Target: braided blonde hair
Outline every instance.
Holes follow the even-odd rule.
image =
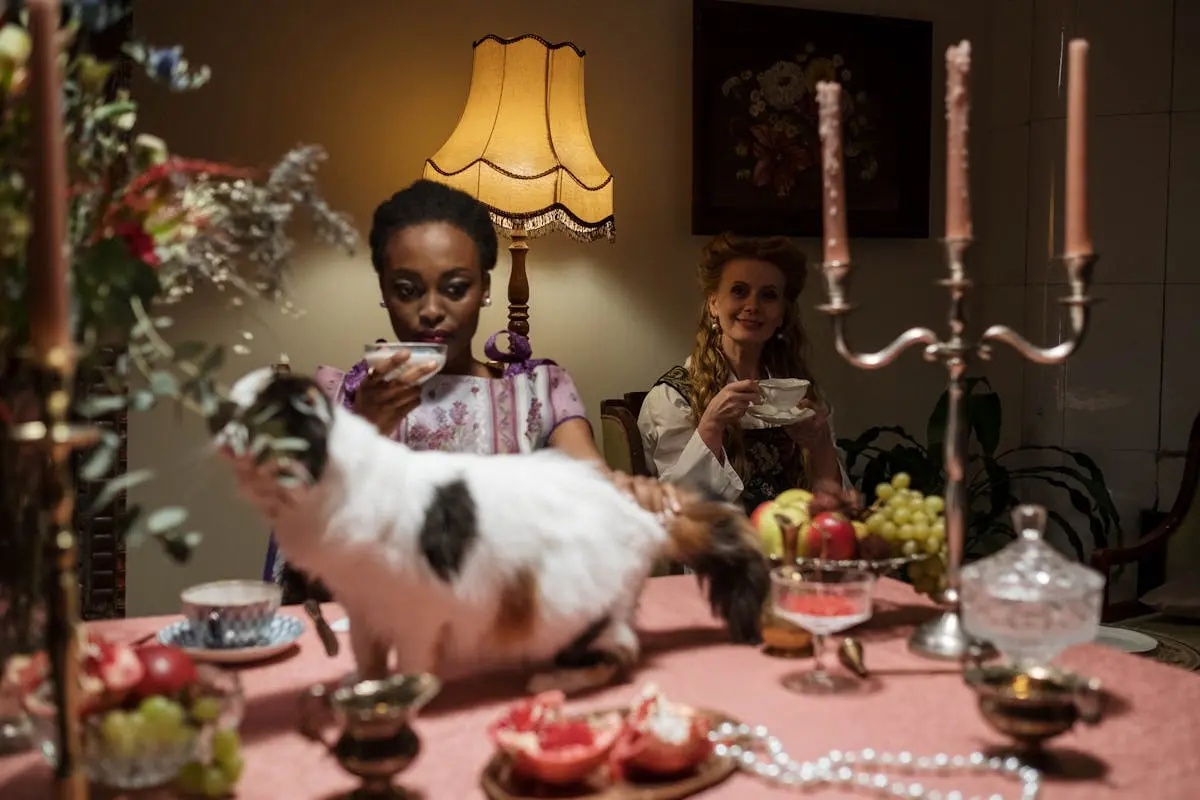
[[[784,274],[784,315],[778,336],[772,337],[764,346],[760,364],[770,376],[803,378],[811,382],[809,397],[819,403],[820,393],[806,362],[807,338],[799,313],[797,301],[804,288],[807,276],[805,254],[786,237],[753,238],[724,233],[717,236],[704,247],[697,277],[704,297],[689,368],[691,422],[697,427],[709,403],[728,384],[732,370],[722,348],[722,332],[709,311],[709,300],[718,290],[725,266],[735,259],[751,259],[771,263]],[[724,432],[723,443],[729,461],[743,481],[749,478],[743,435],[740,425],[731,423]]]

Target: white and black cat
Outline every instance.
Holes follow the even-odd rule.
[[[372,425],[328,400],[313,380],[263,369],[240,379],[214,428],[219,446],[234,457],[242,488],[272,520],[278,542],[292,564],[323,583],[350,615],[352,648],[362,675],[380,674],[389,668],[403,672],[443,672],[522,663],[555,667],[538,675],[530,689],[561,688],[568,692],[593,687],[636,665],[640,647],[633,626],[638,596],[656,560],[665,556],[688,565],[708,584],[709,600],[737,643],[758,642],[760,614],[769,585],[768,564],[741,508],[684,492],[682,511],[664,521],[622,493],[597,467],[551,450],[528,455],[496,456],[414,451],[378,433]],[[304,476],[299,488],[280,489],[275,481],[279,473]]]

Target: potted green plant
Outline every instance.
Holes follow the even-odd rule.
[[[1100,467],[1086,454],[1060,447],[1024,445],[1004,450],[999,449],[1003,417],[1001,399],[984,377],[967,378],[967,417],[971,446],[967,464],[968,520],[964,544],[964,558],[977,558],[989,554],[1015,536],[1008,515],[1026,489],[1037,484],[1063,494],[1087,522],[1086,534],[1092,547],[1105,547],[1120,532],[1119,518]],[[910,475],[913,487],[928,495],[941,493],[945,487],[944,438],[948,408],[948,393],[942,392],[928,419],[924,443],[901,426],[876,426],[853,438],[838,439],[850,477],[868,504],[874,501],[876,487],[901,471]],[[1060,531],[1081,561],[1085,555],[1084,535],[1061,512],[1048,510],[1051,524]],[[1062,455],[1064,464],[1038,463],[1029,455]]]

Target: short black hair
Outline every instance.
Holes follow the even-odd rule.
[[[497,261],[498,240],[488,209],[473,197],[465,192],[435,181],[420,179],[379,205],[374,213],[369,239],[372,262],[376,273],[381,274],[388,265],[387,254],[388,242],[395,233],[415,225],[434,222],[443,222],[454,226],[472,239],[478,252],[481,268],[485,273],[493,269]]]

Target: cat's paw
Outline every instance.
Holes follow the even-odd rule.
[[[574,669],[563,669],[535,674],[526,685],[527,694],[535,695],[556,690],[568,696],[574,695],[604,687],[614,683],[621,670],[621,665],[609,661],[590,667]]]

